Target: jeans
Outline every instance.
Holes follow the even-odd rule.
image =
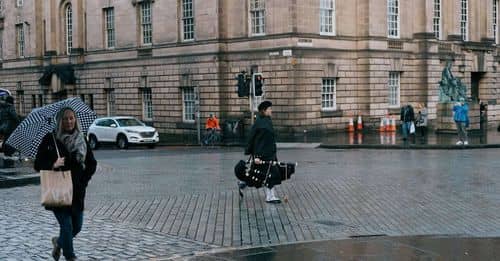
[[[403,139],[407,139],[410,132],[410,128],[412,123],[411,121],[409,122],[403,122],[402,125],[402,133]]]
[[[465,142],[466,140],[467,142],[467,134],[466,123],[464,122],[456,122],[457,130],[459,141]]]
[[[83,220],[83,210],[76,213],[72,213],[71,209],[57,209],[53,211],[60,226],[60,230],[59,237],[57,242],[58,246],[62,248],[64,257],[67,259],[75,257],[73,246],[73,238],[81,231]]]

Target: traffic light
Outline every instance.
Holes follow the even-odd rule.
[[[263,75],[255,75],[254,81],[255,87],[255,96],[262,96],[263,94],[263,86],[264,80],[262,76]]]
[[[243,70],[243,72],[239,73],[237,77],[237,87],[238,97],[245,97],[249,96],[249,84],[246,78],[246,74]]]

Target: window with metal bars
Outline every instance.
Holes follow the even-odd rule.
[[[193,87],[189,87],[187,88],[182,88],[183,106],[183,121],[186,122],[194,122],[195,118],[195,102],[196,98],[194,89]]]
[[[24,115],[25,113],[24,109],[25,103],[24,90],[17,90],[16,93],[17,99],[16,97],[17,109],[17,113],[21,115]],[[19,81],[18,85],[18,89],[21,83]]]
[[[153,113],[152,96],[152,92],[151,88],[142,88],[142,95],[143,115],[143,119],[149,121],[153,120]]]
[[[115,94],[115,90],[113,89],[107,89],[106,91],[106,95],[107,113],[107,117],[116,115],[116,105]]]
[[[390,107],[399,107],[400,103],[400,72],[397,72],[393,71],[389,73],[388,89],[389,93],[388,102]]]
[[[327,111],[336,110],[336,80],[333,78],[326,78],[322,80],[322,93],[321,91],[322,100],[321,107],[323,111]]]

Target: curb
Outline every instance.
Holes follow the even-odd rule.
[[[416,145],[412,144],[406,145],[389,145],[367,144],[360,144],[362,145],[355,144],[351,145],[343,144],[321,144],[318,148],[329,149],[397,149],[404,150],[408,149],[419,150],[458,150],[481,149],[487,149],[500,148],[500,144],[484,144],[462,145]]]
[[[20,186],[31,185],[35,185],[40,184],[40,177],[38,173],[33,173],[35,174],[27,175],[21,175],[20,177],[1,175],[0,178],[0,188],[10,188]]]

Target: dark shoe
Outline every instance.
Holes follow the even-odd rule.
[[[242,181],[238,181],[238,189],[240,198],[243,198],[244,196],[243,191],[247,186],[247,184],[246,183]]]
[[[73,257],[71,258],[67,258],[66,260],[70,261],[74,261],[78,260],[77,257]]]
[[[280,204],[281,202],[281,200],[279,199],[276,199],[272,200],[266,201],[266,203],[275,204]]]
[[[58,261],[60,259],[61,253],[61,249],[58,245],[57,243],[58,237],[53,237],[52,240],[51,239],[53,245],[52,256],[54,259],[54,260]]]
[[[248,186],[247,185],[246,183],[242,181],[238,181],[238,185],[239,189],[244,189]]]

